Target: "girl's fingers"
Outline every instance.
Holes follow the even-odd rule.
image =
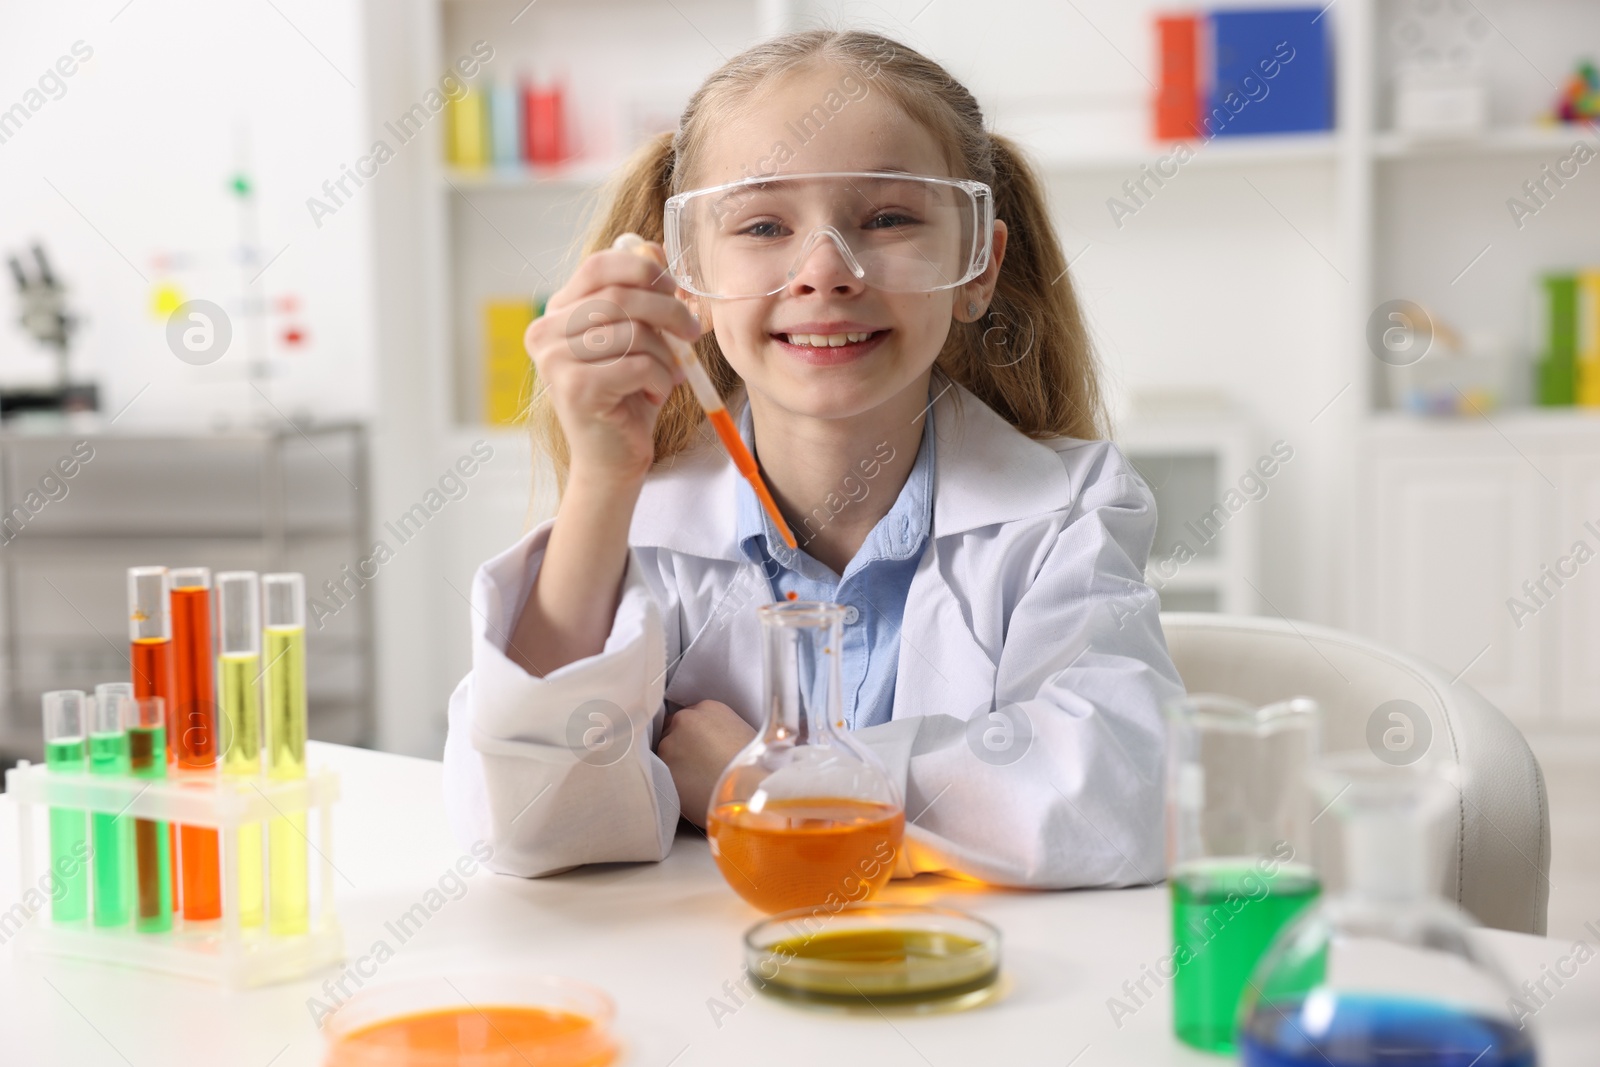
[[[614,363],[573,367],[571,387],[585,407],[592,411],[609,410],[628,397],[637,393],[645,393],[653,404],[663,404],[676,383],[673,374],[649,355],[634,354],[621,357]]]
[[[580,336],[559,338],[555,343],[555,355],[562,361],[593,366],[608,366],[629,355],[640,354],[656,359],[670,375],[678,373],[677,362],[658,331],[634,321],[624,321],[592,326]]]
[[[637,321],[658,329],[667,330],[688,342],[698,339],[703,331],[686,304],[674,295],[675,289],[661,292],[623,284],[604,285],[569,304],[557,304],[554,309],[547,305],[545,315],[551,317],[568,336],[581,335],[585,330],[608,322]]]
[[[669,271],[654,259],[637,255],[628,251],[607,248],[593,253],[583,260],[565,288],[576,294],[591,293],[609,285],[638,286],[670,295],[674,292],[676,285]]]

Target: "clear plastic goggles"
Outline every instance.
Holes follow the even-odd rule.
[[[973,279],[989,265],[995,212],[990,188],[982,182],[887,172],[828,172],[753,178],[679,194],[666,201],[663,242],[673,277],[682,289],[704,298],[731,299],[771,296],[785,288],[823,241],[830,241],[853,276],[875,289],[892,292],[930,292],[955,287]]]

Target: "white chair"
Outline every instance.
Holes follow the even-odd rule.
[[[1170,653],[1189,693],[1216,692],[1261,705],[1294,696],[1309,696],[1323,707],[1325,752],[1369,749],[1369,721],[1380,706],[1392,700],[1408,701],[1427,714],[1430,757],[1459,768],[1460,802],[1451,817],[1442,891],[1486,926],[1540,935],[1546,932],[1550,838],[1547,798],[1541,769],[1522,735],[1499,710],[1468,686],[1425,662],[1393,651],[1362,637],[1321,626],[1281,619],[1208,613],[1174,612],[1160,615]],[[1386,711],[1378,725],[1390,727]],[[1421,724],[1413,741],[1420,744]]]

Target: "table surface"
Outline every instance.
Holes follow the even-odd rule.
[[[885,899],[953,906],[981,916],[1002,929],[1006,994],[975,1011],[932,1016],[823,1012],[796,1008],[727,990],[741,975],[741,933],[761,917],[720,879],[702,837],[684,832],[663,863],[599,865],[533,881],[478,871],[403,944],[386,926],[420,902],[463,855],[445,828],[437,763],[313,742],[309,760],[340,772],[343,797],[335,807],[336,900],[351,967],[385,940],[394,954],[366,984],[419,973],[453,974],[485,966],[567,976],[599,986],[613,997],[629,1067],[825,1063],[923,1066],[951,1064],[1216,1065],[1232,1061],[1192,1051],[1170,1037],[1170,988],[1161,988],[1130,1016],[1114,1019],[1107,1002],[1170,951],[1166,889],[1161,887],[1108,891],[1032,892],[998,890],[930,876],[890,884]],[[334,971],[269,988],[235,991],[155,973],[55,958],[20,958],[8,943],[0,947],[0,1059],[9,1064],[289,1067],[318,1064],[325,1048],[310,1003]],[[1600,963],[1584,962],[1535,1017],[1544,1067],[1594,1064],[1600,1044]],[[1481,934],[1519,983],[1571,956],[1572,944],[1490,930]],[[0,796],[0,912],[18,900],[15,806]]]

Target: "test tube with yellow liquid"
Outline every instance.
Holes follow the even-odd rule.
[[[264,603],[264,690],[268,778],[282,780],[306,777],[305,749],[307,717],[305,670],[305,596],[303,575],[294,572],[263,575],[261,584]],[[303,811],[272,819],[269,825],[269,879],[268,920],[270,933],[281,935],[303,934],[309,929],[306,817]]]
[[[261,624],[259,575],[253,571],[234,571],[217,574],[220,641],[217,671],[224,747],[221,772],[225,777],[248,778],[260,774],[262,742],[260,689],[261,669]],[[263,827],[259,822],[238,826],[234,876],[240,927],[260,927],[264,917]]]

